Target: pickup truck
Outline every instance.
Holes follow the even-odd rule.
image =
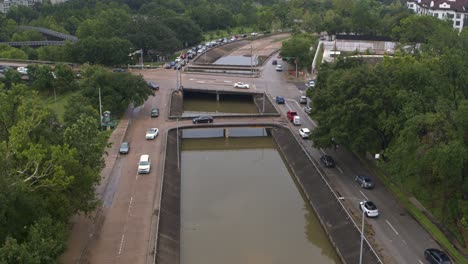
[[[289,120],[295,125],[301,125],[301,121],[299,116],[298,115],[296,111],[288,111],[287,114],[288,121]]]

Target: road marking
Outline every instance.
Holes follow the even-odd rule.
[[[320,151],[325,155],[326,155],[325,151],[321,148],[320,147]]]
[[[125,234],[122,234],[122,236],[119,249],[118,255],[121,255],[122,250],[124,241]]]
[[[420,264],[424,264],[419,258],[418,260]]]
[[[336,166],[339,171],[343,174],[344,174],[344,171],[338,166]]]
[[[386,220],[387,224],[391,227],[396,234],[396,235],[400,235],[399,234],[396,230],[390,223],[388,220]]]
[[[369,200],[367,196],[360,190],[359,192],[363,195],[366,200]]]

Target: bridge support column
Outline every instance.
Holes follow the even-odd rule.
[[[224,128],[223,130],[223,134],[225,138],[229,138],[229,129],[228,128]]]
[[[220,95],[218,91],[216,93],[216,99],[218,103],[220,99]]]

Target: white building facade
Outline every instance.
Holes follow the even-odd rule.
[[[449,20],[453,22],[453,28],[457,29],[460,32],[464,27],[468,27],[468,0],[408,0],[407,7],[415,12],[416,14],[433,16],[440,19]]]

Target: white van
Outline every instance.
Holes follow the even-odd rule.
[[[151,161],[148,154],[147,156],[145,153],[145,155],[141,155],[140,159],[138,163],[138,174],[149,173],[150,173],[151,167]]]
[[[293,124],[297,126],[300,125],[301,125],[301,120],[299,116],[297,115],[293,117]]]

